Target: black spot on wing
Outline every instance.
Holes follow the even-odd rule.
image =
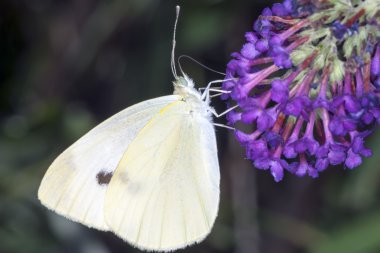
[[[108,185],[113,175],[113,172],[106,172],[102,170],[102,171],[99,172],[96,176],[97,181],[99,185]]]

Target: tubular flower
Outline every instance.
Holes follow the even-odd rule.
[[[254,24],[253,31],[245,33],[246,42],[240,51],[232,54],[233,59],[228,63],[223,89],[231,92],[222,96],[230,108],[236,108],[227,114],[228,123],[238,128],[243,124],[251,126],[252,133],[235,130],[236,139],[246,148],[246,157],[251,160],[256,168],[270,171],[276,181],[280,181],[284,175],[284,170],[301,177],[307,175],[314,178],[329,166],[342,164],[347,168],[352,169],[362,164],[362,157],[371,156],[371,150],[364,147],[365,139],[380,120],[380,0],[286,0],[263,10],[262,14]]]

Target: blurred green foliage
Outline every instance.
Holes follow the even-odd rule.
[[[247,1],[239,0],[165,1],[141,0],[136,1],[113,0],[62,1],[56,0],[2,0],[0,4],[0,231],[0,253],[84,252],[139,252],[111,234],[93,230],[67,220],[43,207],[36,196],[40,180],[53,159],[69,145],[98,123],[120,110],[142,100],[171,93],[170,51],[175,4],[181,4],[182,10],[178,30],[177,54],[186,54],[215,69],[224,71],[230,53],[239,49],[244,41],[244,32],[249,30],[261,10],[274,2],[258,0]],[[369,144],[375,155],[365,161],[361,167],[353,171],[342,168],[330,168],[315,180],[288,176],[280,183],[275,183],[268,173],[254,170],[250,163],[244,160],[243,150],[238,149],[227,131],[218,129],[222,177],[220,213],[211,235],[201,244],[188,248],[183,252],[243,252],[288,253],[299,252],[322,253],[380,253],[380,231],[379,168],[380,132],[374,133]],[[180,62],[187,73],[201,86],[211,80],[222,78],[187,60]],[[222,102],[214,101],[214,105],[220,112],[224,108]],[[240,173],[247,173],[248,177],[235,177]],[[239,165],[230,164],[232,160],[240,161]]]

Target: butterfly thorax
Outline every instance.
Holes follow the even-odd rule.
[[[189,104],[189,105],[192,109],[193,112],[197,112],[206,117],[209,118],[213,109],[209,106],[207,102],[202,99],[202,95],[199,91],[194,88],[194,84],[193,80],[188,77],[188,76],[184,74],[184,76],[179,78],[174,81],[174,95],[178,95],[181,96],[184,101]]]

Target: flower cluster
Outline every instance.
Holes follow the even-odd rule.
[[[240,51],[232,54],[233,59],[227,64],[226,79],[222,88],[230,92],[222,97],[233,110],[227,114],[228,123],[240,129],[246,125],[245,129],[253,129],[251,132],[236,130],[236,138],[246,149],[246,157],[251,160],[256,168],[270,171],[276,182],[283,178],[285,170],[295,175],[316,177],[330,165],[344,164],[348,169],[353,169],[362,163],[362,157],[371,156],[371,150],[364,147],[364,141],[376,124],[380,123],[380,44],[380,0],[286,0],[282,3],[274,4],[272,8],[266,8],[253,26],[253,31],[245,33],[246,41]]]

